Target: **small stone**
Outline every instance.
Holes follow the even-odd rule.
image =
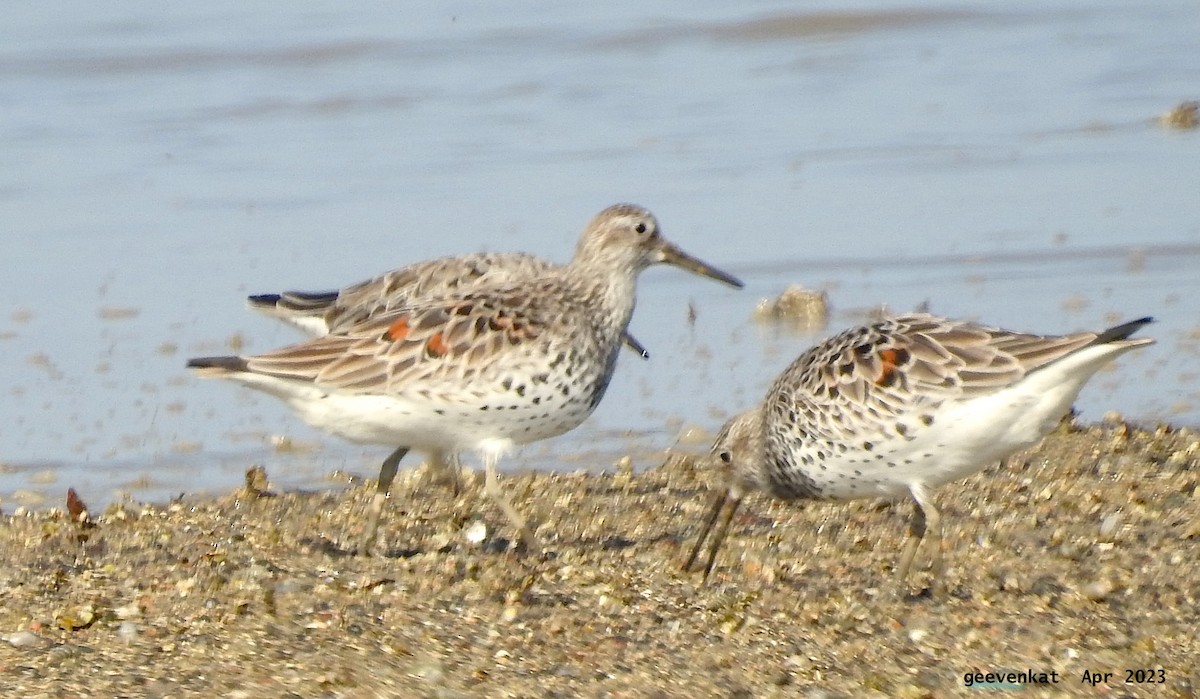
[[[135,618],[141,615],[141,610],[135,601],[130,604],[114,608],[113,612],[118,619],[127,620]]]
[[[14,647],[31,647],[44,645],[45,641],[35,634],[29,631],[21,631],[10,634],[6,634],[2,638]]]
[[[266,497],[270,495],[268,476],[264,467],[260,465],[255,465],[246,471],[245,476],[245,490],[248,496],[253,498],[258,497]]]
[[[1083,593],[1089,600],[1096,601],[1103,601],[1112,593],[1114,588],[1112,583],[1107,580],[1100,580],[1087,584],[1083,589]]]
[[[118,625],[117,632],[118,637],[127,644],[133,642],[138,637],[139,633],[137,625],[129,621],[125,621]]]
[[[819,330],[825,327],[828,322],[828,293],[809,290],[797,285],[793,285],[787,288],[780,296],[773,300],[764,299],[759,302],[754,314],[755,319],[761,321],[788,321],[801,330]]]
[[[628,456],[624,456],[615,463],[616,472],[613,479],[615,485],[621,487],[627,486],[632,482],[633,474],[633,466],[632,459]]]
[[[58,627],[68,632],[90,627],[96,619],[95,611],[93,605],[87,604],[65,613],[59,616],[57,621]]]
[[[440,661],[435,658],[426,658],[421,661],[413,665],[409,673],[411,677],[421,679],[432,684],[439,685],[443,683],[445,675],[444,667]]]
[[[1102,538],[1111,539],[1121,523],[1121,514],[1118,512],[1114,512],[1103,518],[1100,527],[1100,534]]]
[[[476,546],[480,545],[486,540],[488,533],[487,525],[481,520],[476,520],[463,530],[464,539],[470,544]]]
[[[1164,127],[1183,130],[1196,129],[1200,124],[1200,102],[1194,101],[1184,101],[1159,117],[1159,121]]]

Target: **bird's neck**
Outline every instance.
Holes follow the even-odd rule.
[[[576,260],[565,267],[564,272],[567,284],[571,286],[577,296],[591,313],[599,320],[603,319],[605,325],[616,327],[618,335],[625,330],[632,316],[635,305],[636,293],[637,270],[630,268],[621,268],[600,267]]]

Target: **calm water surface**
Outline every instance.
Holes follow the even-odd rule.
[[[247,293],[340,286],[408,261],[479,250],[524,250],[565,261],[585,221],[609,203],[628,200],[649,206],[682,247],[746,278],[749,288],[737,293],[669,268],[646,272],[632,329],[653,354],[647,363],[626,354],[604,402],[583,428],[523,450],[506,465],[543,468],[604,467],[627,452],[644,468],[691,427],[706,431],[761,396],[771,378],[809,344],[881,305],[903,311],[927,302],[934,311],[1032,331],[1068,331],[1153,313],[1158,344],[1096,378],[1079,401],[1086,419],[1114,410],[1137,419],[1200,425],[1200,281],[1200,189],[1196,185],[1200,133],[1163,129],[1154,118],[1183,100],[1200,97],[1200,17],[1192,0],[1150,3],[918,3],[896,3],[608,3],[583,10],[550,3],[433,3],[399,9],[317,5],[24,3],[9,9],[0,31],[0,353],[0,498],[5,504],[56,505],[69,485],[95,506],[129,493],[138,499],[229,489],[252,462],[264,464],[278,486],[329,488],[334,470],[373,475],[388,448],[350,445],[307,429],[277,402],[233,385],[195,380],[181,368],[189,355],[272,349],[299,336],[243,309]],[[794,283],[828,290],[835,311],[828,328],[811,335],[753,323],[754,304]]]

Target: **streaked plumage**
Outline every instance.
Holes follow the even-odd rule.
[[[1061,336],[1030,335],[922,314],[897,316],[843,332],[806,351],[777,378],[761,405],[729,419],[718,436],[711,453],[727,476],[726,489],[718,495],[685,567],[691,569],[709,535],[713,534],[704,571],[707,578],[734,512],[745,495],[758,490],[784,500],[911,496],[915,505],[910,539],[896,571],[903,583],[927,528],[933,532],[935,565],[940,563],[941,522],[930,493],[935,487],[971,474],[1037,442],[1056,426],[1091,375],[1122,353],[1154,342],[1150,339],[1126,339],[1152,319],[1142,318],[1099,333],[1084,332]]]
[[[411,264],[338,290],[314,291],[288,291],[277,293],[252,295],[246,300],[251,309],[293,325],[314,336],[340,332],[359,324],[427,299],[464,292],[487,285],[507,284],[536,279],[560,269],[559,265],[528,253],[476,253],[467,255],[443,257]],[[462,467],[457,453],[431,449],[427,463],[436,479],[448,481],[455,496],[462,491]],[[627,331],[623,335],[624,344],[645,359],[649,357],[647,350]]]
[[[586,228],[571,262],[530,280],[486,285],[437,297],[425,297],[323,336],[258,356],[192,359],[188,365],[208,375],[231,379],[281,398],[309,424],[351,440],[399,446],[383,464],[364,546],[371,547],[382,506],[400,460],[410,447],[445,454],[474,449],[484,454],[487,490],[531,545],[534,536],[499,489],[495,467],[498,457],[514,446],[561,434],[579,425],[596,408],[612,375],[623,334],[633,313],[637,274],[654,263],[669,263],[740,288],[742,282],[684,253],[661,237],[656,219],[648,210],[632,205],[617,205],[600,212]]]
[[[438,258],[405,266],[338,290],[316,291],[288,291],[277,293],[252,295],[246,300],[252,309],[291,324],[315,336],[338,332],[423,299],[463,292],[486,285],[518,282],[538,278],[559,269],[559,265],[527,253],[476,253],[467,255]],[[627,333],[624,339],[627,345],[644,358],[648,357],[646,349]]]

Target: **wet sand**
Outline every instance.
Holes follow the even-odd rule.
[[[708,584],[678,569],[707,506],[716,475],[701,462],[677,453],[647,472],[598,475],[518,474],[504,480],[517,507],[537,522],[546,551],[524,555],[507,550],[508,527],[475,480],[458,499],[416,469],[401,473],[382,529],[389,555],[377,559],[348,556],[337,544],[357,535],[371,493],[366,484],[341,493],[284,493],[260,498],[245,490],[211,500],[111,507],[85,529],[60,512],[4,513],[0,528],[0,678],[7,697],[99,696],[364,697],[593,697],[929,697],[977,695],[963,677],[974,672],[1030,671],[1058,683],[1026,686],[1020,696],[1195,696],[1200,689],[1200,491],[1200,432],[1164,427],[1137,430],[1114,420],[1098,426],[1063,427],[1039,447],[936,493],[946,526],[944,585],[919,570],[906,594],[897,596],[892,571],[905,536],[909,504],[881,502],[787,504],[748,498]],[[1101,673],[1096,687],[1082,683],[1084,672]]]

